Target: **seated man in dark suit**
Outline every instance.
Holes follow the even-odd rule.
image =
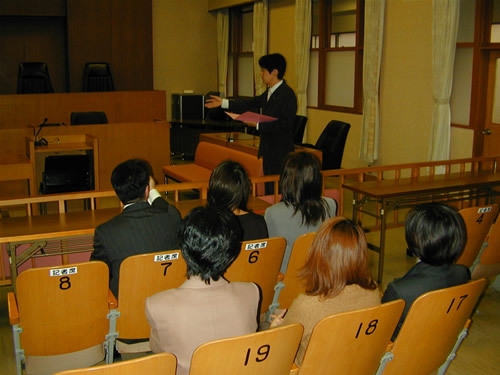
[[[90,259],[103,261],[108,265],[110,272],[110,289],[118,299],[118,291],[119,271],[121,263],[127,257],[138,254],[174,249],[178,248],[178,234],[181,224],[181,218],[177,209],[162,198],[156,189],[151,167],[146,161],[138,159],[130,159],[116,166],[112,173],[111,182],[116,194],[123,205],[123,212],[110,220],[98,226],[95,231],[94,240],[94,250],[91,255]]]
[[[403,277],[396,279],[389,283],[382,299],[382,303],[400,299],[405,299],[405,307],[401,318],[392,337],[393,342],[401,328],[413,302],[420,296],[425,293],[466,283],[470,280],[470,269],[463,265],[454,264],[464,250],[467,238],[465,223],[462,217],[456,210],[441,203],[429,203],[414,207],[407,215],[405,226],[405,236],[408,247],[408,251],[417,257],[418,261]]]

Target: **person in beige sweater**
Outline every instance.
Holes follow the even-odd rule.
[[[343,217],[334,217],[325,221],[318,230],[306,259],[305,264],[299,272],[299,277],[303,280],[306,287],[306,292],[296,297],[287,311],[282,311],[271,321],[271,327],[296,323],[301,323],[304,327],[304,332],[295,361],[300,367],[313,329],[316,323],[328,316],[336,314],[375,306],[381,304],[381,295],[368,267],[368,253],[366,237],[361,227]]]

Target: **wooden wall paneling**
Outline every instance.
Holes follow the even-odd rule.
[[[85,111],[105,111],[109,123],[118,122],[126,122],[166,120],[165,97],[165,91],[155,90],[153,91],[125,91],[86,93],[70,93],[11,95],[0,95],[0,129],[17,128],[25,128],[40,125],[46,117],[49,123],[59,123],[70,124],[70,112]]]
[[[85,62],[100,61],[112,63],[111,35],[113,26],[112,21],[111,0],[72,0],[68,2],[67,16],[68,22],[68,58],[69,80],[69,92],[78,92],[82,91],[83,85],[83,73]]]
[[[153,54],[152,45],[152,4],[151,0],[146,1],[142,0],[112,0],[112,65],[115,86],[116,90],[149,90],[153,89],[153,63],[152,58]]]
[[[8,15],[10,16],[14,15],[23,16],[29,15],[34,16],[65,16],[66,8],[66,0],[46,0],[42,1],[38,0],[0,0],[0,15]]]

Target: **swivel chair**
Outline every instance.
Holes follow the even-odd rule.
[[[332,120],[327,125],[322,132],[315,145],[309,144],[301,144],[304,146],[317,149],[322,151],[322,170],[340,169],[347,136],[351,125],[342,121]]]
[[[17,93],[20,94],[49,93],[53,93],[54,91],[52,86],[47,64],[42,62],[24,62],[19,64],[18,75]]]
[[[101,111],[91,111],[87,112],[71,112],[70,121],[71,125],[78,125],[99,124],[107,124],[108,122],[105,112]]]
[[[86,92],[109,91],[114,91],[114,86],[110,67],[108,63],[104,62],[91,62],[85,64],[84,70],[84,74],[83,91]]]

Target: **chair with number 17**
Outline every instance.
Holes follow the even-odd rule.
[[[471,320],[471,316],[486,285],[486,281],[484,278],[456,286],[429,292],[422,295],[414,301],[397,337],[382,360],[376,375],[391,375],[395,374],[416,375],[427,375],[437,370],[440,375],[444,374],[454,358],[460,345],[467,335]]]

